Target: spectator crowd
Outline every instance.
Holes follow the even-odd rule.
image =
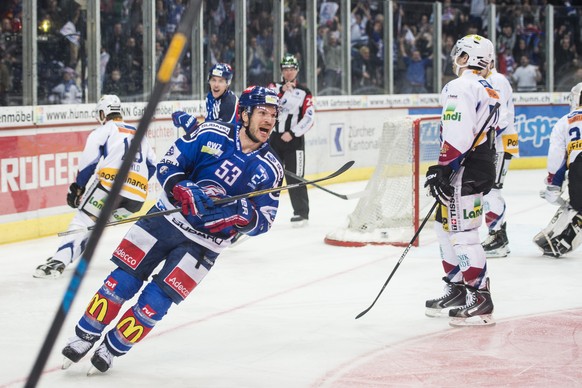
[[[351,0],[349,17],[341,18],[340,0],[318,0],[316,35],[318,85],[309,85],[319,95],[342,94],[345,67],[342,63],[343,51],[349,50],[351,61],[351,90],[353,94],[377,94],[385,91],[385,49],[392,50],[394,60],[392,64],[395,93],[435,93],[434,60],[441,60],[441,80],[443,84],[452,79],[450,51],[456,40],[473,32],[488,37],[489,23],[489,4],[496,3],[496,65],[500,73],[504,74],[517,92],[544,91],[547,77],[546,16],[548,4],[554,5],[554,69],[555,91],[568,91],[573,84],[582,81],[580,8],[565,0],[442,0],[442,53],[434,58],[434,3],[402,0],[393,1],[393,20],[387,21],[384,12],[384,2],[380,0]],[[87,72],[86,32],[86,10],[75,0],[39,0],[37,4],[38,18],[38,103],[73,103],[85,101]],[[203,20],[203,48],[206,71],[219,62],[230,63],[236,73],[245,67],[248,84],[265,84],[273,80],[273,71],[276,67],[274,33],[273,2],[262,0],[248,1],[247,52],[245,66],[236,63],[235,54],[236,41],[235,20],[237,2],[233,0],[205,1]],[[144,56],[143,0],[101,0],[101,54],[100,61],[102,93],[118,94],[126,101],[143,100]],[[22,94],[23,73],[22,66],[22,0],[5,0],[0,3],[0,105],[17,105]],[[280,52],[293,54],[303,67],[307,37],[306,0],[289,0],[284,2],[284,46]],[[166,50],[189,0],[155,0],[155,56],[157,65]],[[190,99],[192,91],[192,57],[189,51],[183,58],[171,80],[170,99]],[[385,47],[384,29],[391,25],[394,38],[392,47]],[[343,35],[348,30],[350,35],[349,48],[343,48]],[[348,20],[349,26],[342,26],[343,19]],[[300,72],[299,78],[305,77],[306,72]]]

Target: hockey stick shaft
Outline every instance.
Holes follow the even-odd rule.
[[[326,192],[342,199],[347,200],[349,199],[347,195],[341,194],[333,191],[315,183],[307,183],[317,188]],[[285,169],[285,174],[299,181],[304,182],[308,182],[304,177],[300,177],[300,176],[290,171],[286,170]]]
[[[313,180],[307,180],[303,179],[303,181],[289,185],[276,187],[254,191],[238,195],[214,200],[214,204],[218,205],[245,198],[249,198],[270,193],[278,192],[295,188],[331,179],[340,175],[349,169],[354,163],[354,161],[349,161],[334,172],[324,177]],[[150,213],[140,216],[133,217],[117,221],[109,222],[104,226],[113,226],[133,222],[139,220],[163,215],[167,215],[181,211],[180,207],[172,209]],[[96,226],[92,226],[85,229],[75,229],[59,233],[58,236],[63,236],[93,230]]]
[[[202,0],[192,0],[186,8],[182,16],[181,21],[170,43],[156,76],[156,81],[149,100],[129,148],[124,156],[123,160],[109,194],[88,240],[87,245],[80,259],[51,325],[25,384],[27,388],[35,387],[38,382],[48,358],[86,273],[103,231],[114,209],[123,185],[141,143],[147,132],[148,127],[154,115],[156,107],[163,96],[176,66],[186,49],[191,28],[195,23],[196,18],[200,11]]]
[[[390,281],[416,240],[430,217],[440,202],[435,201],[416,232],[403,252],[395,266],[371,305],[363,311],[357,315],[355,319],[358,319],[371,310],[387,286]],[[485,130],[489,125],[489,123],[501,105],[497,102],[486,119],[484,124],[475,137],[468,151],[463,158],[460,164],[463,166],[467,158],[473,151]],[[456,174],[452,174],[451,179],[452,180]]]

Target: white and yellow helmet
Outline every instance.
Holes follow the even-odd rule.
[[[97,119],[102,125],[106,120],[107,116],[112,113],[117,113],[121,114],[121,102],[118,96],[114,95],[103,95],[97,103],[96,108],[96,113]],[[103,112],[103,115],[100,113]]]
[[[459,69],[465,67],[473,67],[481,69],[488,68],[494,57],[494,51],[492,42],[488,39],[476,34],[468,35],[458,40],[450,53],[457,68],[457,74],[458,76]],[[466,64],[461,66],[457,62],[457,58],[461,56],[464,52],[468,55],[468,60]]]
[[[572,88],[569,96],[570,100],[570,111],[574,111],[575,110],[582,105],[581,101],[582,87],[582,82],[576,85]]]

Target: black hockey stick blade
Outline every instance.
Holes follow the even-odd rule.
[[[355,162],[350,160],[334,172],[324,177],[313,180],[306,180],[304,179],[300,182],[284,186],[275,187],[261,190],[254,191],[234,196],[214,200],[214,204],[218,205],[245,198],[249,198],[270,193],[278,192],[323,181],[331,179],[340,175],[349,169]],[[181,207],[146,214],[145,215],[128,218],[123,220],[109,222],[104,226],[114,226],[162,215],[167,215],[181,211]],[[84,229],[75,229],[59,233],[58,236],[64,236],[93,230],[95,226]]]
[[[411,248],[430,217],[438,205],[438,201],[435,201],[428,213],[423,220],[421,224],[409,243],[400,257],[397,263],[394,267],[392,271],[374,300],[370,306],[356,316],[355,319],[358,319],[364,315],[371,310],[381,295],[388,284],[408,252]]]
[[[345,200],[349,199],[347,195],[341,194],[333,191],[315,183],[311,183],[309,184],[313,186],[328,193]],[[308,181],[304,178],[299,176],[291,171],[285,170],[285,174],[288,175],[293,178],[300,181],[304,182]]]
[[[36,386],[57,338],[85,275],[104,229],[114,209],[123,185],[135,156],[147,131],[149,125],[154,115],[156,107],[166,91],[172,75],[177,64],[186,50],[192,27],[195,23],[196,17],[200,12],[202,0],[190,1],[183,14],[179,25],[171,41],[157,73],[154,87],[130,146],[125,155],[109,193],[82,255],[79,260],[62,300],[25,384],[25,388],[31,388]]]
[[[435,201],[428,213],[425,217],[406,248],[405,249],[395,266],[371,305],[366,309],[357,315],[355,319],[358,319],[371,310],[381,295],[410,249],[413,245],[428,220],[436,208],[439,202]],[[485,130],[489,127],[489,123],[496,113],[501,105],[497,102],[494,106],[477,134],[474,138],[470,148],[463,158],[460,164],[464,165],[468,156],[473,151]],[[456,173],[452,173],[450,181],[452,181]]]

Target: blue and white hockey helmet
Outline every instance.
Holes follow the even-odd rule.
[[[242,92],[239,101],[239,113],[246,109],[249,115],[254,107],[263,105],[276,107],[275,108],[278,114],[279,108],[279,99],[276,93],[270,89],[264,87],[258,86],[250,86]]]
[[[227,82],[229,86],[231,82],[233,77],[233,70],[231,66],[229,64],[225,63],[217,63],[211,68],[208,74],[208,82],[214,76],[220,77],[224,78]]]

